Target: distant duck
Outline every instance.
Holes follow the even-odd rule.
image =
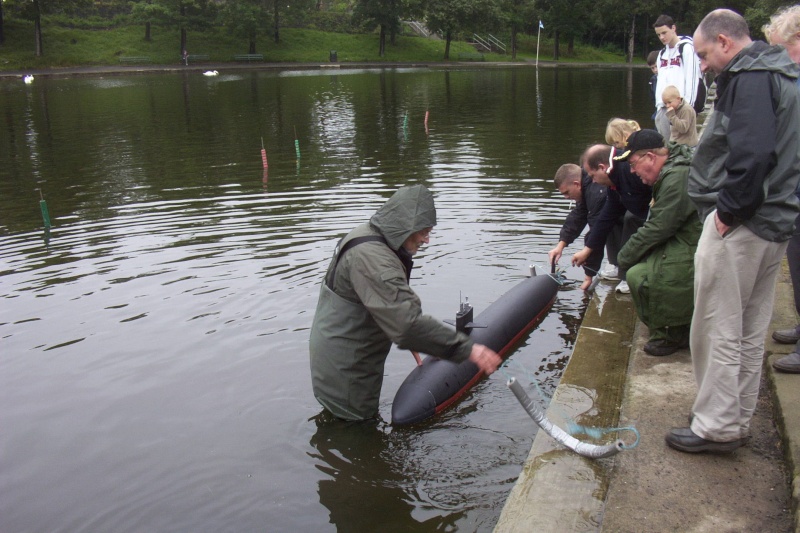
[[[27,84],[31,84],[34,80],[34,76],[32,75],[25,75],[23,78],[24,83]]]
[[[203,72],[203,75],[206,76],[216,76],[219,74],[217,70],[212,70],[214,71],[207,71]]]

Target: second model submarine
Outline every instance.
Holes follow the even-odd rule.
[[[505,359],[519,340],[541,321],[554,303],[560,283],[550,276],[530,276],[515,286],[490,305],[472,321],[473,309],[467,304],[462,304],[455,322],[457,329],[467,332],[474,342],[488,346]],[[443,411],[455,402],[485,375],[474,363],[467,361],[456,363],[428,356],[406,378],[396,393],[392,406],[392,423],[396,425],[410,424],[422,421]]]

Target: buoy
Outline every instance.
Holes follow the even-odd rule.
[[[298,163],[301,156],[300,151],[299,141],[297,137],[297,134],[296,127],[294,127],[295,137],[295,141],[294,141],[296,153],[296,156],[298,160]]]
[[[428,125],[429,114],[429,110],[426,110],[425,115],[424,122],[424,126],[426,134],[426,136],[429,132]]]
[[[49,229],[51,227],[51,223],[48,208],[46,202],[43,198],[42,194],[41,189],[37,189],[40,193],[40,203],[39,203],[45,229]]]
[[[264,147],[263,138],[262,136],[261,140],[262,148],[261,150],[262,164],[265,171],[268,169],[268,164],[266,151]]]
[[[203,75],[206,76],[216,76],[219,74],[217,70],[213,70],[211,71],[207,71],[203,72]]]
[[[549,311],[556,298],[559,284],[552,276],[532,276],[516,285],[488,307],[472,323],[472,307],[463,303],[454,323],[459,330],[467,330],[474,342],[488,346],[505,359],[523,336],[539,323]],[[396,393],[392,406],[392,423],[396,425],[416,423],[436,415],[452,405],[484,377],[484,373],[470,360],[459,363],[428,356],[409,374]]]
[[[31,84],[34,80],[34,76],[32,75],[25,75],[23,78],[24,83],[27,84]]]

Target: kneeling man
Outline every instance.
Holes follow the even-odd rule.
[[[625,244],[618,255],[619,267],[628,269],[627,279],[638,315],[650,330],[649,341],[643,346],[646,353],[656,356],[665,356],[689,345],[689,330],[693,309],[694,256],[702,229],[695,207],[689,198],[687,189],[691,150],[686,146],[671,142],[665,147],[663,137],[654,130],[640,130],[628,138],[625,152],[618,159],[627,160],[633,172],[641,178],[642,182],[653,187],[653,199],[648,219]]]

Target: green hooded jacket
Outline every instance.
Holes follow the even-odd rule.
[[[327,409],[338,417],[350,420],[361,420],[377,416],[385,361],[393,342],[398,347],[460,362],[468,358],[473,345],[469,337],[422,313],[420,300],[408,284],[411,262],[402,245],[411,234],[436,225],[436,214],[432,194],[422,184],[399,189],[371,218],[369,222],[356,228],[340,241],[321,287],[319,299],[310,335],[310,357],[312,384],[315,397]],[[372,238],[340,253],[348,242],[359,237]]]
[[[692,153],[689,146],[668,142],[669,155],[653,188],[653,199],[648,219],[625,244],[618,254],[619,268],[629,269],[639,262],[646,262],[649,287],[649,298],[644,309],[640,310],[640,317],[651,329],[690,324],[693,311],[694,258],[702,228],[696,209],[688,194],[688,177]]]

